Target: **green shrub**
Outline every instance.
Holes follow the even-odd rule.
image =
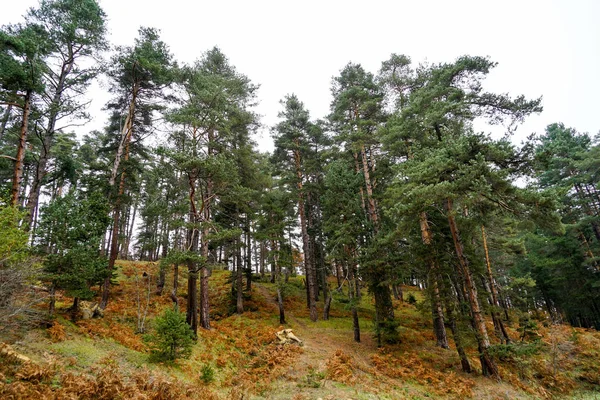
[[[516,343],[504,344],[499,344],[490,346],[489,351],[490,355],[501,361],[513,361],[519,359],[532,357],[540,352],[542,345],[538,342],[531,343],[515,342]]]
[[[407,302],[412,305],[416,304],[417,302],[417,300],[413,293],[409,293],[407,297]]]
[[[151,361],[173,361],[179,358],[186,358],[190,356],[195,339],[193,332],[185,320],[185,315],[177,310],[167,309],[164,313],[155,319],[155,333],[150,337],[150,341],[153,345],[151,356]]]
[[[200,378],[205,384],[208,384],[214,381],[215,377],[215,372],[213,368],[210,364],[204,364],[201,369],[201,373]]]
[[[325,378],[325,373],[318,371],[313,367],[309,367],[309,373],[305,376],[304,381],[299,385],[311,388],[319,388],[322,386],[322,382]]]
[[[399,334],[398,332],[399,322],[395,320],[388,320],[386,321],[375,322],[375,334],[378,339],[378,344],[395,344],[400,342]]]

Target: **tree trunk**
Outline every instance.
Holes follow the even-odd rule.
[[[118,194],[115,200],[113,211],[113,226],[110,244],[111,244],[107,271],[107,276],[104,281],[100,308],[105,309],[108,303],[110,287],[110,282],[118,252],[118,236],[120,211],[122,196],[124,192],[125,171],[122,171]],[[123,152],[125,149],[125,159],[129,159],[129,146],[133,131],[133,120],[135,108],[135,103],[137,96],[137,88],[135,85],[130,103],[124,126],[121,133],[121,137],[113,165],[109,181],[109,185],[112,189],[114,187]]]
[[[364,191],[362,184],[359,189],[360,196],[361,202],[361,207],[367,216],[368,215],[368,211],[366,205]],[[353,151],[353,155],[355,163],[355,171],[357,174],[361,172],[358,157],[358,153]]]
[[[366,151],[364,144],[361,146],[361,150],[363,169],[363,173],[365,181],[369,217],[373,225],[375,233],[377,233],[379,228],[378,214],[377,211],[376,202],[373,196],[373,186],[371,180],[368,161]]]
[[[110,248],[109,248],[112,241],[112,224],[108,229],[108,238],[106,238],[106,232],[103,241],[103,245],[102,252],[105,256],[109,254]]]
[[[490,355],[488,350],[490,346],[489,338],[479,303],[477,289],[470,269],[469,262],[464,253],[464,247],[461,240],[454,215],[453,205],[452,201],[449,197],[446,202],[447,215],[448,221],[454,244],[459,266],[460,266],[468,301],[470,306],[477,341],[481,352],[480,357],[482,365],[482,374],[498,377],[498,369]]]
[[[279,320],[280,324],[286,324],[284,307],[282,295],[280,286],[278,284],[277,291],[278,300],[279,316]]]
[[[70,55],[63,63],[61,67],[61,72],[58,78],[52,99],[49,109],[50,110],[41,149],[39,158],[26,208],[27,208],[28,218],[27,228],[29,229],[33,224],[35,216],[35,210],[38,206],[40,192],[43,180],[47,172],[46,170],[53,141],[62,98],[64,92],[67,77],[71,72],[74,66],[75,60],[72,53],[72,49],[69,48]]]
[[[31,104],[32,90],[27,90],[24,97],[23,114],[20,131],[19,142],[15,159],[15,163],[12,183],[11,196],[11,205],[16,208],[19,204],[19,198],[20,188],[23,176],[24,160],[28,130],[28,126]]]
[[[487,270],[487,275],[492,301],[492,315],[495,326],[497,326],[500,336],[500,340],[505,342],[508,344],[511,340],[501,319],[498,311],[501,306],[499,302],[497,289],[491,266],[491,262],[489,254],[486,231],[484,225],[481,225],[481,229]]]
[[[391,286],[393,296],[395,300],[401,300],[401,297],[398,290],[398,286],[394,281]]]
[[[113,210],[113,229],[111,239],[111,244],[108,263],[108,276],[105,278],[100,308],[105,309],[108,303],[109,292],[110,288],[110,281],[111,277],[119,251],[119,234],[120,220],[121,204],[124,193],[126,171],[122,170],[118,193]],[[129,142],[127,142],[125,156],[125,161],[127,161],[129,157]]]
[[[315,274],[313,270],[314,262],[312,258],[313,255],[310,248],[310,240],[307,227],[307,221],[305,209],[305,205],[303,187],[303,178],[301,168],[301,160],[299,151],[294,151],[294,156],[297,179],[298,201],[298,206],[300,217],[301,233],[303,245],[304,260],[306,281],[307,283],[307,301],[310,314],[310,318],[314,323],[318,318],[316,304],[316,289]]]
[[[429,256],[429,274],[432,297],[432,310],[434,331],[437,341],[438,346],[446,349],[449,348],[445,326],[444,316],[438,283],[438,268],[435,255],[431,254]],[[421,212],[419,217],[422,240],[427,247],[432,247],[432,241],[433,237],[426,212]]]
[[[35,209],[37,208],[39,201],[39,197],[43,180],[47,172],[46,168],[49,157],[50,148],[52,145],[54,134],[54,122],[51,121],[52,117],[48,122],[48,126],[46,129],[46,133],[42,141],[42,145],[38,162],[32,185],[26,207],[28,216],[28,221],[27,225],[28,229],[33,225],[35,214]],[[51,128],[52,133],[49,132]]]
[[[132,98],[130,101],[128,111],[121,134],[121,139],[118,146],[109,181],[109,185],[113,187],[115,183],[124,149],[129,143],[132,135],[133,129],[133,121],[138,91],[137,86],[134,86],[132,93]]]
[[[134,201],[133,207],[133,211],[130,215],[129,227],[128,227],[124,246],[125,256],[128,258],[130,245],[132,240],[135,221],[138,206],[139,196],[136,196],[136,198]]]
[[[342,290],[341,289],[343,282],[343,275],[341,266],[339,261],[335,260],[332,262],[334,263],[336,275],[337,287],[338,290]]]
[[[202,245],[201,254],[204,259],[204,263],[200,271],[200,302],[199,306],[200,310],[200,323],[203,329],[210,329],[210,315],[209,292],[209,287],[208,283],[210,272],[206,264],[209,258],[209,242],[208,238],[210,233],[210,229],[207,223],[210,222],[212,210],[211,206],[213,193],[213,187],[214,183],[212,177],[208,176],[206,179],[206,189],[203,194],[202,201],[203,222],[205,222],[202,231]],[[208,139],[209,143],[207,151],[210,156],[213,152],[212,145],[213,139],[213,131],[208,132]],[[196,131],[194,131],[194,136],[196,135]]]
[[[164,230],[162,240],[162,252],[161,257],[164,261],[168,254],[169,240],[169,231],[170,227],[165,223],[166,227]],[[166,266],[160,266],[159,271],[159,275],[157,285],[157,295],[162,295],[162,292],[166,283]],[[168,203],[168,198],[167,201]],[[135,211],[134,214],[135,216]]]
[[[270,281],[271,283],[275,283],[277,266],[278,262],[277,247],[276,241],[273,239],[270,240],[271,245],[271,249],[272,257]]]
[[[187,289],[186,321],[191,328],[195,335],[197,335],[198,321],[198,309],[197,284],[199,267],[196,262],[189,260],[187,263],[188,270]],[[190,182],[193,183],[190,187],[190,217],[191,225],[188,229],[187,238],[187,250],[192,253],[196,253],[198,249],[199,239],[199,233],[196,224],[198,221],[198,214],[195,205],[195,179],[190,178]]]
[[[236,254],[236,313],[241,315],[244,311],[243,300],[243,266],[241,254],[241,248],[240,239],[237,239]]]
[[[353,333],[355,342],[360,343],[360,328],[357,307],[357,303],[358,299],[355,298],[355,286],[357,285],[356,278],[354,272],[354,265],[348,265],[348,271],[349,287],[348,294],[351,307],[352,316],[353,324]],[[349,254],[351,253],[346,248],[346,253]]]
[[[159,266],[159,274],[157,282],[156,291],[155,295],[161,296],[164,289],[164,287],[166,283],[166,267],[164,266]]]
[[[468,373],[472,372],[471,366],[463,346],[461,338],[451,306],[446,306],[446,312],[448,317],[449,327],[450,327],[457,352],[461,361],[461,365],[463,372]]]
[[[277,264],[277,257],[273,256],[274,264],[273,271],[271,271],[271,275],[277,284],[277,305],[279,308],[279,324],[286,324],[285,317],[285,310],[283,304],[283,295],[281,290],[283,286],[283,281],[281,277],[281,269]]]
[[[324,302],[323,319],[328,321],[332,299],[331,291],[327,282],[326,280],[323,289]]]
[[[251,242],[251,230],[250,221],[248,215],[246,215],[246,247],[245,252],[246,258],[245,262],[246,282],[246,291],[251,292],[252,272],[251,253],[252,249]]]
[[[430,271],[430,282],[432,293],[432,308],[434,331],[437,341],[437,346],[445,349],[449,348],[446,329],[445,328],[445,321],[442,307],[442,303],[438,283],[439,276],[435,275],[435,271]]]
[[[262,280],[264,280],[265,276],[265,245],[264,241],[261,240],[259,243],[259,268],[261,279]]]
[[[188,172],[189,202],[190,209],[189,214],[189,226],[187,230],[186,246],[186,250],[195,255],[198,250],[199,242],[199,232],[197,225],[200,221],[200,216],[196,206],[196,193],[197,171]],[[197,287],[198,273],[201,267],[195,262],[191,260],[187,262],[188,270],[188,282],[186,317],[186,321],[191,328],[195,335],[197,335],[198,319],[198,296]]]
[[[9,120],[13,105],[9,104],[5,110],[4,113],[2,120],[0,124],[0,142],[6,130],[6,126]]]
[[[73,302],[73,303],[70,309],[71,315],[72,320],[75,321],[77,317],[77,314],[79,310],[80,298],[78,297],[74,297]]]
[[[209,305],[209,299],[208,282],[210,274],[209,269],[204,265],[200,270],[200,315],[201,321],[200,321],[202,328],[207,329],[211,328],[210,324]]]
[[[131,207],[127,207],[124,211],[125,213],[121,219],[121,223],[120,230],[123,233],[122,238],[122,243],[120,247],[118,257],[123,260],[127,260],[129,246],[127,242],[128,229],[131,216],[132,216]],[[151,261],[150,259],[147,261]]]
[[[369,273],[370,289],[373,293],[375,301],[376,319],[378,345],[381,346],[383,342],[390,343],[396,343],[398,340],[394,318],[394,313],[390,287],[387,283],[387,274],[384,267],[372,267]],[[361,144],[362,169],[365,182],[366,194],[366,200],[369,219],[373,225],[374,237],[379,231],[379,219],[376,201],[373,194],[373,183],[370,174],[370,169],[369,162],[365,145]]]
[[[186,317],[186,321],[194,333],[194,335],[197,335],[198,322],[197,301],[197,284],[198,272],[197,267],[193,261],[188,261],[187,264],[188,269],[187,290],[187,300]]]
[[[175,263],[173,267],[173,293],[177,296],[178,287],[179,269],[179,264],[177,263]]]

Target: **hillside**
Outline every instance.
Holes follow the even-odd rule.
[[[501,377],[500,382],[483,377],[479,372],[463,374],[455,350],[435,347],[431,318],[419,309],[424,297],[416,287],[404,287],[405,298],[415,297],[416,304],[394,301],[396,316],[400,322],[400,344],[378,349],[372,337],[373,300],[364,290],[359,309],[362,341],[358,344],[353,341],[351,316],[344,295],[335,295],[329,320],[312,323],[309,318],[302,277],[291,277],[284,301],[288,328],[292,329],[305,345],[278,345],[275,332],[280,330],[275,285],[256,277],[251,292],[245,292],[245,313],[240,316],[233,314],[228,271],[214,271],[210,280],[212,329],[200,331],[190,359],[179,360],[173,365],[148,362],[149,345],[142,334],[136,334],[137,312],[136,293],[140,292],[143,306],[144,290],[143,281],[135,277],[145,272],[155,277],[157,265],[139,262],[119,262],[117,286],[103,318],[72,321],[68,309],[73,299],[59,296],[57,303],[58,315],[52,327],[4,334],[0,368],[0,397],[4,399],[102,399],[125,398],[150,399],[413,399],[436,398],[519,399],[555,398],[594,399],[600,396],[600,333],[563,325],[548,325],[541,319],[523,342],[510,348],[495,346]],[[147,319],[147,332],[152,332],[153,319],[164,309],[171,306],[169,282],[161,296],[151,295]],[[467,342],[471,364],[477,368],[476,342]],[[516,321],[509,326],[511,337],[516,340],[521,336]],[[180,288],[186,288],[183,274],[180,278]]]

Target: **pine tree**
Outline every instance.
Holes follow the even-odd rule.
[[[40,135],[41,143],[40,152],[27,203],[28,217],[28,227],[32,228],[39,200],[40,191],[47,173],[47,165],[51,156],[56,132],[61,129],[57,124],[58,120],[85,118],[85,103],[78,99],[100,70],[96,62],[89,66],[83,66],[86,62],[97,59],[99,53],[107,48],[105,37],[106,29],[106,15],[95,0],[49,0],[41,2],[39,8],[30,9],[27,16],[28,24],[43,26],[48,35],[47,40],[47,54],[44,58],[43,80],[45,88],[42,98],[44,102],[43,109],[44,127]]]
[[[117,140],[116,151],[108,183],[114,200],[112,233],[111,238],[108,271],[112,273],[119,250],[119,232],[127,172],[126,168],[131,154],[130,148],[133,137],[141,137],[140,126],[147,126],[151,124],[152,114],[157,107],[156,101],[163,95],[163,89],[172,83],[174,62],[166,44],[160,40],[158,32],[154,29],[148,28],[140,28],[139,35],[133,47],[122,47],[117,49],[117,53],[112,60],[112,67],[109,72],[112,83],[111,91],[117,95],[116,101],[110,104],[110,108],[116,109],[116,117],[121,111],[126,114]],[[101,307],[105,308],[108,302],[110,283],[110,279],[106,278],[103,289]],[[117,177],[119,181],[117,186]]]
[[[397,201],[404,204],[400,207],[411,207],[419,217],[424,243],[431,238],[425,213],[436,208],[443,208],[454,250],[457,268],[456,274],[462,278],[462,285],[469,304],[475,335],[478,342],[483,373],[497,376],[497,368],[488,351],[490,344],[482,313],[469,242],[472,232],[469,228],[473,204],[479,201],[491,202],[498,207],[507,207],[507,198],[515,198],[518,191],[511,185],[510,176],[518,159],[506,141],[494,142],[482,135],[473,134],[471,127],[472,120],[478,116],[487,117],[493,124],[508,121],[509,130],[530,113],[540,111],[539,100],[526,101],[522,96],[512,100],[507,96],[483,92],[480,80],[496,65],[483,57],[462,57],[452,64],[443,64],[420,70],[405,107],[400,110],[398,118],[393,121],[396,126],[388,128],[386,142],[399,155],[409,155],[400,166],[400,173],[395,190],[400,189],[403,194]],[[398,147],[396,143],[405,143],[404,148]]]
[[[47,277],[51,283],[51,292],[50,315],[54,310],[54,294],[56,289],[64,289],[66,294],[73,297],[76,310],[79,299],[88,300],[96,293],[90,288],[103,282],[106,278],[108,261],[106,257],[101,255],[99,251],[100,241],[110,221],[109,214],[109,206],[104,197],[99,193],[84,193],[71,190],[66,196],[57,198],[42,210],[42,219],[40,223],[40,234],[44,239],[43,248],[50,253],[46,256],[45,269]]]
[[[331,105],[331,113],[329,117],[335,136],[335,140],[354,160],[354,171],[362,174],[363,180],[360,189],[361,203],[370,228],[368,234],[362,238],[364,242],[363,259],[364,274],[369,284],[369,289],[375,298],[377,339],[380,345],[384,342],[395,343],[398,339],[389,283],[391,277],[389,265],[380,246],[377,244],[385,234],[379,202],[383,187],[377,179],[378,164],[381,160],[381,144],[377,131],[385,119],[383,105],[384,93],[372,74],[367,72],[359,65],[350,63],[341,72],[339,77],[334,78],[332,89],[334,99]]]
[[[41,26],[28,24],[4,27],[0,32],[0,101],[4,105],[15,107],[21,110],[19,139],[15,156],[10,158],[14,161],[13,174],[10,201],[11,205],[16,206],[20,205],[20,198],[26,146],[29,129],[29,121],[36,94],[40,94],[44,88],[42,73],[44,66],[42,59],[48,52],[48,33]]]
[[[306,164],[311,152],[309,135],[313,128],[309,118],[309,113],[295,95],[290,95],[280,102],[285,108],[278,116],[283,120],[277,124],[273,131],[276,149],[273,160],[279,165],[285,180],[289,181],[297,200],[297,205],[301,232],[305,274],[307,287],[307,302],[312,322],[318,319],[316,306],[317,290],[316,253],[314,246],[314,241],[309,235],[309,230],[313,229],[312,219],[310,215],[310,196],[305,187],[310,179]]]
[[[221,199],[220,207],[232,202],[224,196],[234,196],[240,186],[239,169],[236,165],[240,152],[247,150],[249,144],[248,135],[257,118],[249,110],[257,88],[245,76],[237,72],[217,47],[204,54],[203,58],[192,66],[181,68],[180,75],[181,106],[169,113],[168,119],[174,126],[173,139],[176,144],[175,149],[168,149],[167,153],[176,168],[187,176],[189,196],[189,217],[186,250],[193,253],[199,252],[203,260],[202,266],[189,262],[187,321],[195,332],[197,326],[195,314],[196,306],[196,274],[200,273],[200,325],[206,329],[210,329],[208,287],[211,235],[216,235],[221,241],[239,234],[239,226],[229,226],[228,231],[221,231],[216,223],[216,199]],[[227,213],[239,214],[229,209]]]

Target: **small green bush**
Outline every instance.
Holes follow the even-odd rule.
[[[505,344],[499,344],[490,346],[489,351],[490,355],[501,361],[513,361],[517,359],[531,357],[539,353],[542,347],[540,342],[529,343],[515,342],[517,343]]]
[[[416,304],[417,302],[417,300],[413,293],[409,293],[407,297],[407,302],[412,305]]]
[[[313,367],[309,367],[309,373],[304,377],[304,382],[299,385],[311,388],[319,388],[322,386],[322,382],[325,378],[325,373],[318,371]]]
[[[174,361],[179,358],[185,358],[189,357],[195,340],[194,333],[186,322],[185,315],[177,310],[167,309],[163,314],[156,318],[155,323],[155,333],[149,338],[154,347],[151,353],[151,361]]]
[[[201,373],[200,378],[205,384],[209,384],[215,380],[215,372],[213,368],[210,364],[204,364],[201,369]]]
[[[400,342],[400,340],[398,332],[399,322],[395,320],[387,321],[375,322],[375,334],[379,344],[395,344]]]

